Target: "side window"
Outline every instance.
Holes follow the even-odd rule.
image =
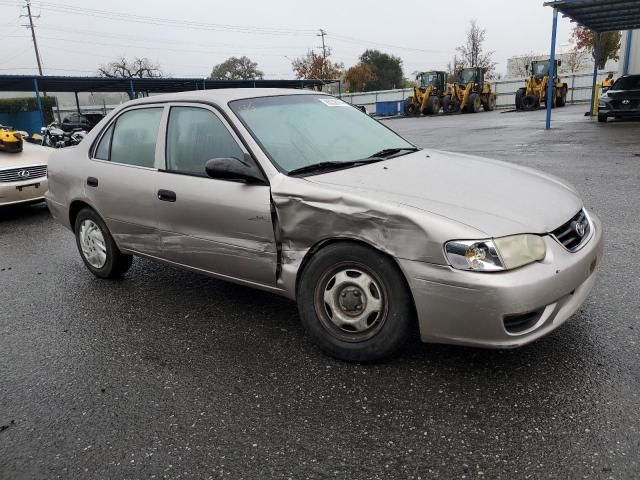
[[[94,158],[104,160],[109,160],[109,152],[111,143],[111,139],[113,132],[113,123],[107,130],[101,139],[95,151]]]
[[[219,118],[209,110],[195,107],[172,107],[170,113],[167,132],[167,139],[166,154],[167,170],[182,173],[206,176],[205,165],[208,160],[215,158],[243,158],[244,153],[234,138]]]
[[[125,164],[152,168],[154,165],[157,136],[162,115],[163,108],[145,108],[128,111],[120,115],[116,121],[112,136],[110,156],[110,161]]]

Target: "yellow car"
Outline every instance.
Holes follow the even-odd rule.
[[[11,153],[20,152],[23,150],[23,136],[22,132],[15,131],[12,127],[0,125],[0,151],[13,152]]]

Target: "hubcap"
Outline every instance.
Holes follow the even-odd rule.
[[[99,269],[105,265],[107,257],[104,235],[98,225],[90,219],[86,219],[81,222],[79,233],[79,237],[82,253],[87,262],[93,267]]]
[[[324,277],[329,279],[326,283],[321,281],[323,307],[321,312],[327,325],[342,336],[354,340],[374,334],[381,326],[384,320],[386,308],[384,294],[379,282],[375,277],[362,269],[354,268],[343,268]]]

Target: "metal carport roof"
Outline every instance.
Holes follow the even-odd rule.
[[[337,80],[215,80],[192,78],[120,78],[56,76],[18,75],[0,75],[0,91],[11,92],[33,91],[58,92],[119,92],[132,93],[136,92],[163,93],[168,93],[200,89],[243,88],[300,88],[317,87],[336,82]]]
[[[631,30],[640,28],[640,2],[636,0],[556,0],[545,2],[544,5],[552,7],[556,9],[565,16],[570,18],[577,23],[595,32],[600,33],[610,31]]]
[[[553,8],[553,16],[550,61],[554,65],[557,24],[557,16],[560,12],[566,17],[596,33],[595,52],[594,58],[599,58],[600,46],[600,34],[606,32],[627,30],[627,50],[625,54],[625,62],[624,71],[627,72],[630,53],[632,30],[640,28],[640,1],[636,0],[554,0],[545,2],[543,6],[549,6]],[[547,91],[546,112],[546,128],[549,129],[551,124],[551,103],[554,81],[554,69],[551,68]],[[597,60],[594,64],[590,113],[593,116],[593,106],[596,94],[596,88],[598,68]]]

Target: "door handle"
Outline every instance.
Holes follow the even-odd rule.
[[[163,201],[174,202],[176,201],[176,193],[172,191],[161,189],[159,189],[157,195],[159,200]]]
[[[88,186],[95,187],[99,186],[98,185],[98,179],[95,177],[88,177],[86,182]]]

